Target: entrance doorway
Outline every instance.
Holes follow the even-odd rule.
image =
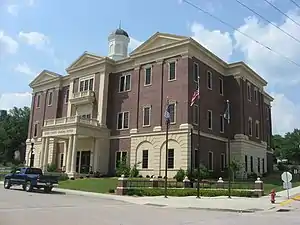
[[[90,161],[91,151],[79,151],[81,152],[77,152],[76,163],[76,172],[79,173],[84,174],[88,174],[90,171]]]

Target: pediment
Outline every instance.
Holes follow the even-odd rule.
[[[43,70],[30,84],[30,85],[28,86],[33,87],[40,84],[46,83],[61,77],[61,75],[47,70]]]
[[[141,45],[133,51],[130,55],[131,55],[143,52],[148,50],[157,48],[162,46],[171,44],[179,42],[184,40],[189,39],[188,37],[175,35],[171,34],[166,34],[157,32],[151,37]]]
[[[103,57],[99,56],[86,52],[84,52],[81,56],[70,65],[66,70],[68,71],[82,67],[96,62],[100,61],[104,59]]]

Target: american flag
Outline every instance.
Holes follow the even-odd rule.
[[[166,109],[165,110],[164,117],[166,121],[167,124],[171,123],[170,122],[171,114],[170,109],[169,100],[167,100]]]
[[[191,103],[190,106],[193,106],[197,99],[200,98],[200,76],[198,76],[197,87],[197,89],[195,90],[191,99]]]
[[[230,113],[230,103],[228,99],[226,102],[226,109],[224,113],[224,119],[226,119],[228,124],[230,123],[231,116]]]

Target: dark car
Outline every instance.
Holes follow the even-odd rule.
[[[58,177],[50,175],[43,175],[43,171],[39,168],[35,168],[23,167],[24,168],[19,168],[9,174],[7,174],[4,178],[4,189],[8,189],[12,186],[22,186],[23,190],[30,192],[35,188],[40,189],[40,188],[44,189],[44,192],[48,193],[52,191],[53,187],[58,185]]]

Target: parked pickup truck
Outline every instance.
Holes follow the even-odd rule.
[[[43,175],[42,169],[38,168],[33,168],[25,167],[23,168],[19,168],[9,174],[7,174],[4,178],[4,189],[8,189],[12,186],[22,186],[23,190],[29,192],[30,192],[35,188],[39,189],[42,188],[44,189],[44,192],[49,193],[51,192],[53,187],[58,185],[58,177],[49,175]]]

